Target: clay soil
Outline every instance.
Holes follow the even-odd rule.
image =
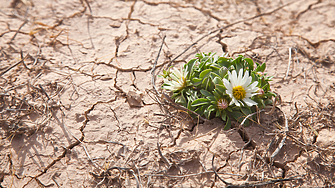
[[[187,0],[13,0],[2,0],[0,6],[0,187],[12,188],[31,187],[286,187],[333,187],[335,183],[335,127],[335,100],[335,4],[333,0]],[[212,119],[208,122],[194,120],[184,111],[174,107],[160,95],[162,79],[157,76],[170,66],[180,67],[200,52],[215,52],[219,55],[227,51],[232,58],[240,54],[267,65],[266,74],[274,76],[270,87],[279,97],[274,107],[270,106],[258,115],[257,121],[246,127],[234,122],[231,130],[223,130],[224,123],[219,119]],[[159,93],[154,92],[154,85]]]

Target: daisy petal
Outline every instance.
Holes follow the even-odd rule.
[[[256,81],[252,83],[249,87],[255,88],[258,84],[258,81]]]
[[[258,87],[256,87],[258,84],[258,82],[256,82],[252,84],[246,88],[246,92],[248,92],[253,93],[258,91]]]
[[[245,82],[243,82],[243,87],[246,88],[249,86],[252,80],[252,78],[251,77],[247,77],[245,80]]]
[[[243,79],[242,77],[241,83],[240,83],[243,88],[245,88],[249,85],[247,85],[247,82],[249,78],[249,77],[247,73],[247,71],[245,75],[244,73]]]
[[[178,78],[181,78],[182,76],[181,72],[177,69],[174,69],[173,72]]]
[[[236,99],[234,98],[232,98],[232,100],[229,105],[235,104],[236,106],[240,106],[240,105]]]
[[[242,85],[242,79],[243,81],[242,77],[243,73],[243,69],[241,68],[238,75],[237,82],[237,86],[240,85]]]
[[[245,98],[249,98],[253,96],[255,96],[251,93],[249,93],[247,92],[245,96]],[[257,94],[257,93],[256,92],[256,94]]]
[[[225,79],[223,79],[223,82],[227,90],[228,90],[232,91],[233,87],[232,86],[230,82],[229,84],[229,81]]]
[[[232,85],[232,87],[233,87],[237,86],[238,82],[237,78],[237,74],[235,70],[233,70],[231,75],[229,75],[230,81]]]
[[[257,105],[257,103],[249,98],[244,98],[243,101],[249,106]]]

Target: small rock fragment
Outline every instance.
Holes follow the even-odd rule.
[[[138,91],[129,91],[127,95],[127,100],[128,104],[132,107],[142,107],[143,105],[142,96],[143,98],[143,93]]]

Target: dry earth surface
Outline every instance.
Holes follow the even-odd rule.
[[[335,72],[335,2],[331,0],[168,0],[45,0],[1,0],[0,13],[0,187],[204,187],[245,187],[249,185],[261,187],[331,187],[335,185],[335,144],[334,114]],[[221,120],[213,119],[208,123],[203,123],[191,118],[183,111],[172,108],[168,103],[153,92],[152,76],[160,73],[171,65],[179,67],[200,52],[228,52],[231,57],[242,54],[260,63],[267,63],[267,73],[274,76],[271,89],[280,96],[272,114],[260,113],[260,120],[245,128],[236,123],[232,129],[225,131]],[[163,81],[157,77],[155,85],[159,88]],[[158,56],[157,66],[153,67]]]

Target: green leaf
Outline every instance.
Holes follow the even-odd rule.
[[[223,98],[223,96],[222,91],[221,93],[218,89],[214,89],[213,93],[217,101],[218,100],[220,99]]]
[[[269,94],[271,96],[276,97],[278,95],[270,91],[269,90],[267,94]]]
[[[222,83],[222,85],[218,84],[216,84],[215,87],[219,92],[220,93],[223,95],[226,94],[226,89],[223,85]]]
[[[271,84],[267,83],[265,84],[261,87],[264,91],[268,91],[270,89],[270,85]]]
[[[244,58],[244,59],[248,64],[249,70],[254,70],[254,63],[252,59],[248,58]]]
[[[214,84],[217,85],[224,85],[222,80],[223,79],[219,77],[215,77],[213,80]]]
[[[195,86],[197,86],[201,84],[202,83],[202,79],[198,78],[193,78],[192,81]]]
[[[221,67],[219,65],[215,64],[211,64],[210,67],[211,69],[212,67],[212,70],[218,71]]]
[[[265,81],[272,81],[273,77],[274,76],[267,76],[269,77],[265,77]]]
[[[206,62],[210,59],[208,58],[210,57],[206,56],[202,58],[201,61],[202,62]]]
[[[224,121],[228,120],[227,119],[227,115],[225,111],[222,111],[221,114],[221,119]]]
[[[216,98],[213,96],[209,96],[205,98],[209,99],[207,100],[211,100],[209,101],[213,104],[216,104]]]
[[[203,78],[208,77],[208,76],[212,70],[213,69],[207,69],[203,71],[202,71],[199,76],[199,77],[203,79]]]
[[[203,108],[198,108],[195,110],[193,111],[195,112],[201,116],[204,114]]]
[[[215,106],[214,105],[210,105],[207,109],[207,114],[205,113],[207,116],[206,116],[208,120],[210,117],[211,113],[215,111]]]
[[[233,64],[237,73],[239,73],[240,69],[243,68],[244,68],[242,62],[241,64],[242,58],[244,56],[239,55],[239,57],[234,60],[233,60],[232,64]]]
[[[258,66],[257,67],[255,71],[258,72],[264,72],[266,67],[266,65],[264,62],[262,65]],[[258,65],[259,65],[259,64],[258,63]]]
[[[213,96],[213,94],[212,94],[206,90],[200,90],[201,93],[207,97],[209,96]]]
[[[203,57],[203,53],[198,53],[194,56],[197,57],[198,59],[202,59]]]
[[[230,59],[223,57],[219,57],[217,61],[218,64],[222,67],[227,67],[225,68],[229,69],[231,65]]]
[[[194,107],[191,106],[192,101],[190,99],[187,104],[187,109],[189,109],[193,111],[194,111]]]
[[[181,94],[175,97],[175,102],[180,104],[184,106],[185,108],[187,106],[187,102],[182,92]]]
[[[257,73],[255,71],[251,72],[251,75],[250,75],[252,78],[252,82],[260,80],[259,79]]]
[[[202,82],[202,86],[207,90],[210,85],[210,80],[207,76],[206,78],[204,78]]]
[[[261,65],[257,62],[255,62],[256,66],[259,67]]]
[[[206,109],[205,109],[203,114],[204,114],[207,119],[209,119],[209,117],[211,112]]]
[[[231,122],[229,117],[227,117],[226,126],[225,124],[224,130],[229,130],[231,127]]]
[[[198,106],[205,105],[209,103],[208,99],[202,98],[198,98],[200,99],[196,99],[196,100],[192,102],[192,106]]]
[[[186,63],[184,67],[186,71],[187,69],[188,74],[189,75],[187,75],[189,79],[190,75],[192,75],[194,67],[197,61],[197,59],[194,59],[190,60],[187,64]]]
[[[270,105],[273,104],[273,101],[270,99],[268,99],[264,101],[265,106],[266,105]]]
[[[191,80],[194,82],[201,82],[202,80],[203,79],[199,78],[196,77]]]
[[[266,63],[263,63],[261,66],[261,72],[264,72],[266,68]]]
[[[218,71],[214,72],[211,72],[210,75],[213,81],[214,78],[218,78],[217,77],[222,79],[216,72],[218,72]]]
[[[246,116],[252,113],[251,109],[247,107],[241,107],[241,110]]]
[[[245,120],[243,125],[245,126],[249,126],[250,122],[250,121],[251,120],[247,119]]]
[[[212,111],[216,110],[215,109],[215,106],[214,105],[210,105],[207,109],[207,110]]]
[[[186,92],[185,92],[189,97],[194,99],[194,100],[198,98],[198,91],[197,91],[192,88],[187,88]]]
[[[221,67],[219,71],[219,75],[221,78],[222,80],[224,78],[228,71],[229,70],[225,67]]]
[[[167,78],[169,75],[169,71],[163,70],[163,75],[162,76],[163,78]]]
[[[199,67],[199,71],[200,70],[206,69],[204,67],[206,64],[206,62],[205,62],[201,60],[200,59],[200,63],[198,67]]]
[[[243,121],[244,117],[242,113],[238,111],[233,111],[232,115],[234,119],[240,123]]]
[[[173,99],[174,99],[180,95],[182,93],[180,92],[177,92],[173,93],[174,94],[170,97]]]
[[[216,116],[214,117],[221,117],[221,111],[219,110],[216,111]]]
[[[261,108],[264,108],[265,106],[263,99],[257,98],[259,97],[254,97],[253,100],[259,104],[257,106]]]

